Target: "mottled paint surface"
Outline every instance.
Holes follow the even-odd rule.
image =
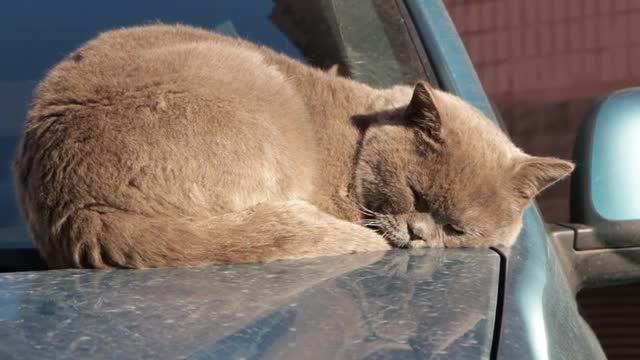
[[[0,359],[46,358],[67,359],[77,358],[232,359],[424,358],[489,358],[494,323],[499,265],[499,255],[489,250],[433,250],[413,252],[397,250],[386,253],[373,253],[256,265],[212,266],[186,269],[126,270],[104,271],[71,270],[6,274],[0,275]]]

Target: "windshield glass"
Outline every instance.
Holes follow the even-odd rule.
[[[223,1],[195,0],[184,3],[164,0],[138,1],[113,0],[107,2],[26,0],[3,2],[0,6],[0,42],[3,48],[0,65],[0,248],[16,248],[31,247],[31,241],[15,201],[11,165],[33,88],[49,69],[71,51],[100,32],[118,27],[157,22],[191,24],[257,42],[322,68],[339,65],[340,73],[378,87],[401,83],[411,83],[417,79],[427,78],[400,12],[395,2],[377,0],[354,2],[334,0],[299,1],[261,0]]]

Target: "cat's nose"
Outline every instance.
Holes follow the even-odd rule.
[[[412,240],[425,240],[424,233],[423,229],[422,229],[414,223],[408,221],[407,226],[407,231],[409,235],[409,239]]]

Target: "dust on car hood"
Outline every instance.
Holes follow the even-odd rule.
[[[279,359],[374,358],[489,358],[498,292],[499,256],[489,249],[422,249],[413,251],[399,250],[296,261],[171,269],[95,271],[91,270],[69,270],[0,274],[0,352],[3,358],[191,358],[275,358]]]

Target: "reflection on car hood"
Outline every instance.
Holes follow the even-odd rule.
[[[499,272],[499,256],[490,250],[433,250],[395,251],[272,263],[171,269],[97,271],[73,270],[4,274],[0,275],[0,358],[44,358],[171,358],[207,359],[228,358],[320,359],[335,358],[488,358],[493,330]]]

